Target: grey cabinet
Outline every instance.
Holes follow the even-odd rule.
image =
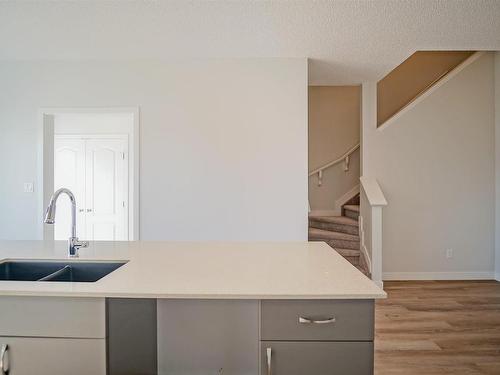
[[[56,338],[26,337],[0,337],[0,347],[8,346],[7,350],[4,354],[4,370],[9,370],[8,375],[49,375],[60,374],[83,375],[106,375],[105,339],[78,339]],[[4,374],[0,369],[0,374]]]
[[[9,368],[8,375],[49,375],[60,374],[85,375],[89,374],[106,375],[106,343],[105,302],[103,298],[32,297],[5,296],[0,298],[0,348],[4,348],[3,355],[3,362],[4,370]],[[0,370],[0,375],[6,372]]]
[[[127,298],[110,298],[106,300],[107,333],[107,357],[108,367],[107,375],[157,375],[157,299]]]
[[[260,375],[266,375],[373,375],[374,304],[374,300],[261,300],[260,325]]]
[[[158,300],[158,372],[162,375],[258,375],[259,351],[259,301],[255,300]]]
[[[217,375],[221,374],[258,375],[373,375],[374,300],[239,300],[125,299],[38,297],[0,297],[0,345],[9,345],[5,357],[10,367],[9,375],[91,374],[96,375]]]
[[[261,375],[364,375],[373,374],[373,342],[312,342],[262,341],[260,346],[261,354]]]

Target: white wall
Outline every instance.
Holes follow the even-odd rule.
[[[500,281],[500,52],[496,52],[494,60],[495,66],[495,133],[495,186],[496,190],[495,194],[496,198],[495,211],[495,276],[496,280]]]
[[[482,277],[489,278],[493,275],[494,249],[494,208],[495,194],[494,151],[493,76],[494,63],[492,54],[485,54],[384,127],[376,129],[375,95],[377,86],[371,82],[363,86],[363,125],[362,134],[363,150],[362,161],[363,175],[377,178],[389,204],[383,211],[383,269],[385,279],[438,278],[469,278]],[[447,248],[453,249],[453,258],[446,259]]]
[[[0,163],[0,239],[32,239],[41,237],[37,228],[42,216],[38,209],[37,194],[23,193],[23,182],[35,181],[37,172],[37,112],[40,107],[140,107],[141,147],[140,184],[140,234],[142,239],[195,240],[305,240],[307,236],[307,63],[305,59],[234,60],[186,61],[172,63],[140,62],[0,62]]]

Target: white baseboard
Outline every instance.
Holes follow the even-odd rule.
[[[383,272],[383,280],[389,281],[390,280],[492,280],[496,278],[494,272],[482,271],[476,272]],[[498,277],[495,279],[498,280]]]
[[[495,280],[500,282],[500,273],[496,273],[495,276]]]

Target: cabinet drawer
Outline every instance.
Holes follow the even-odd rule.
[[[262,300],[261,305],[261,340],[310,340],[326,341],[333,340],[372,341],[374,336],[374,305],[373,300]]]
[[[49,337],[96,338],[105,338],[105,302],[103,298],[79,298],[57,297],[1,296],[0,301],[0,336],[26,336]]]
[[[373,343],[369,342],[261,342],[261,375],[340,375],[373,375]],[[268,350],[270,350],[270,372],[268,366]]]
[[[51,338],[40,338],[0,337],[0,348],[4,345],[8,345],[8,349],[4,357],[8,362],[10,371],[8,375],[51,375],[60,374],[83,375],[93,374],[94,375],[106,375],[106,364],[105,343],[105,339],[73,339]]]

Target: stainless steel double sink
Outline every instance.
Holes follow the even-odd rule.
[[[95,282],[124,265],[127,261],[76,261],[20,260],[6,260],[0,263],[0,281],[35,281],[58,282]]]

